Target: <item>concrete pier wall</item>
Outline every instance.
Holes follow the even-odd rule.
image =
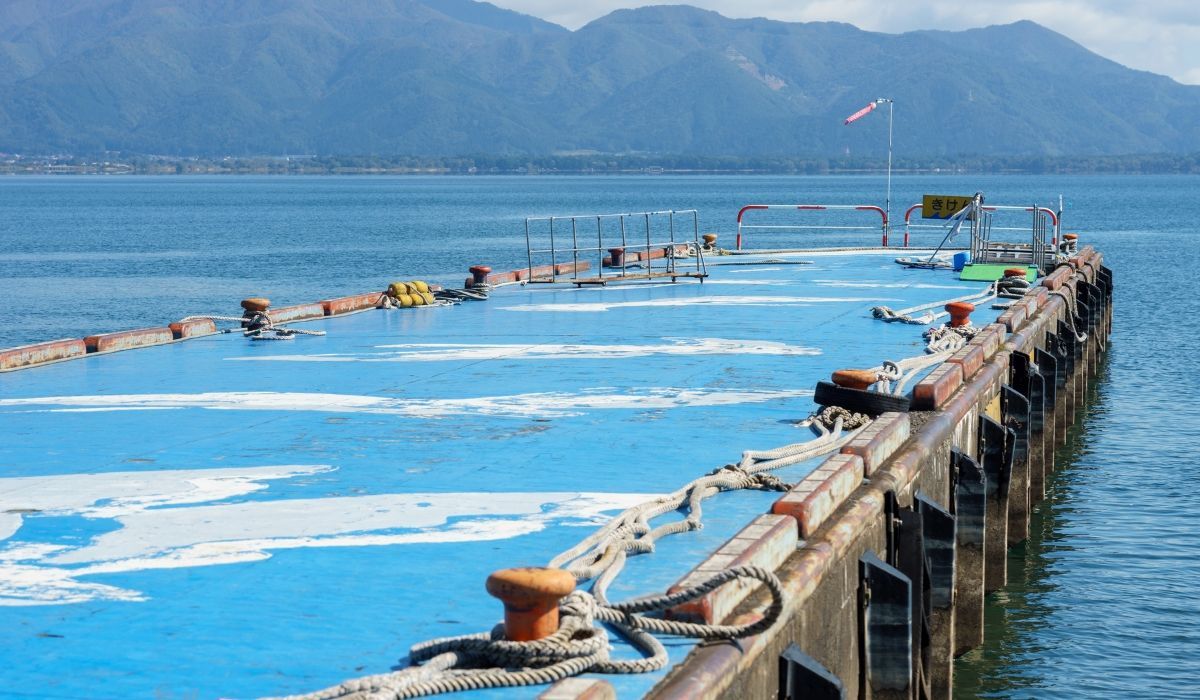
[[[819,681],[800,673],[790,697],[838,697],[819,694],[840,684],[843,698],[950,698],[953,693],[953,658],[982,644],[984,595],[1005,586],[1007,549],[1027,537],[1030,511],[1044,496],[1045,476],[1055,468],[1053,452],[1081,411],[1086,389],[1104,355],[1111,321],[1111,278],[1098,252],[1087,246],[1069,264],[1056,270],[971,341],[969,348],[952,360],[962,368],[933,373],[916,388],[922,409],[903,414],[907,429],[903,440],[877,433],[861,444],[851,443],[842,451],[863,456],[865,477],[857,488],[845,489],[840,503],[827,503],[831,490],[808,483],[804,494],[818,492],[825,496],[823,521],[798,522],[801,537],[794,552],[776,571],[788,592],[784,618],[770,630],[753,638],[699,646],[654,689],[650,698],[781,698],[781,655],[797,647],[837,681]],[[746,622],[762,612],[761,594],[745,599],[725,621]]]

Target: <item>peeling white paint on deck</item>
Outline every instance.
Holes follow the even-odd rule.
[[[0,606],[74,603],[100,599],[124,601],[145,600],[142,592],[78,579],[94,575],[251,562],[269,558],[272,550],[325,547],[350,547],[499,540],[537,532],[551,526],[595,526],[604,514],[624,509],[654,497],[644,494],[573,492],[467,492],[387,494],[346,497],[258,500],[213,504],[267,488],[264,481],[311,475],[331,470],[327,465],[200,470],[168,470],[0,479],[0,495],[6,504],[19,504],[21,513],[7,519],[0,548]],[[84,544],[17,541],[23,517],[69,517],[112,520],[119,528],[100,534]]]
[[[880,288],[897,289],[936,289],[959,290],[965,292],[978,291],[982,296],[988,289],[980,289],[974,284],[962,284],[956,285],[920,283],[916,282],[891,282],[862,280],[856,281],[820,279],[812,281],[821,287],[839,288],[870,289]]]
[[[867,302],[872,303],[894,301],[895,299],[871,297],[822,297],[800,296],[701,296],[699,297],[656,299],[618,302],[561,303],[527,304],[502,307],[502,310],[526,312],[606,312],[613,309],[651,307],[649,308],[700,306],[759,306],[804,305],[834,303]]]
[[[59,396],[0,399],[0,407],[16,407],[38,411],[62,412],[114,410],[198,408],[216,410],[300,411],[382,414],[432,419],[468,415],[545,418],[574,416],[588,410],[613,409],[661,409],[745,404],[810,396],[812,390],[754,390],[730,391],[665,387],[625,390],[602,387],[576,392],[547,392],[457,399],[413,398],[398,399],[361,395],[295,392],[225,392]]]
[[[414,362],[504,360],[618,359],[663,355],[675,356],[734,355],[816,356],[822,353],[817,348],[763,340],[733,340],[717,338],[692,338],[688,339],[666,339],[672,342],[657,344],[563,344],[551,343],[532,344],[525,343],[501,344],[413,343],[374,346],[390,352],[303,354],[230,357],[225,359],[235,361],[342,362]]]
[[[266,467],[140,471],[0,478],[0,541],[16,533],[26,515],[77,515],[90,518],[112,518],[153,507],[217,501],[245,495],[269,487],[264,482],[331,471],[333,467],[326,465],[282,465]]]

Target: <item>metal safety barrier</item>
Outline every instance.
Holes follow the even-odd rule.
[[[634,280],[669,278],[673,281],[685,277],[703,280],[707,275],[696,210],[665,210],[648,212],[530,217],[525,218],[528,270],[526,279],[532,283],[548,283],[565,281],[560,276],[569,274],[568,282],[579,285]],[[584,262],[596,264],[596,276],[580,277]]]
[[[983,210],[990,212],[1025,212],[1032,213],[1036,211],[1043,220],[1042,225],[1049,225],[1053,235],[1052,243],[1057,245],[1059,237],[1061,207],[1059,214],[1046,207],[1036,207],[997,205],[984,205]],[[924,230],[944,230],[944,222],[927,224],[917,223],[912,222],[914,213],[922,211],[923,207],[922,203],[915,203],[907,209],[904,216],[904,247],[910,246],[910,232]],[[1005,226],[992,229],[997,231],[1032,232],[1031,228],[1027,226]],[[1035,216],[1035,220],[1040,217]]]
[[[1059,218],[1049,209],[1035,205],[1030,207],[990,206],[977,207],[983,212],[973,220],[970,253],[972,263],[1021,263],[1034,265],[1038,268],[1039,274],[1043,274],[1054,265],[1055,246],[1047,238],[1048,231],[1053,231],[1055,244],[1058,236],[1057,223]],[[1027,227],[994,227],[992,223],[993,213],[998,210],[1023,211],[1030,214],[1032,223]],[[1028,243],[1021,241],[1013,242],[992,240],[993,231],[1014,231],[1028,235]]]
[[[737,214],[737,229],[736,248],[741,251],[743,242],[743,231],[753,229],[798,230],[853,231],[857,230],[870,231],[882,231],[882,244],[885,248],[888,244],[889,221],[887,212],[881,207],[873,205],[837,205],[815,204],[750,204],[742,207]],[[882,222],[881,226],[798,224],[747,224],[744,220],[748,212],[771,209],[806,211],[820,211],[837,210],[874,212],[881,216]]]

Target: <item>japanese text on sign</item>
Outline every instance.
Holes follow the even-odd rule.
[[[922,219],[947,219],[970,204],[973,198],[972,196],[939,195],[924,195],[922,201]]]

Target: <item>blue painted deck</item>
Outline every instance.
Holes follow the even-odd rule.
[[[500,618],[500,605],[482,590],[486,575],[499,567],[544,563],[618,510],[739,458],[743,449],[765,449],[809,438],[792,423],[812,412],[811,388],[832,371],[921,353],[921,327],[873,322],[867,309],[882,303],[896,308],[968,294],[985,285],[959,282],[949,271],[907,271],[892,263],[893,254],[770,256],[814,261],[811,265],[736,265],[754,257],[710,258],[709,281],[585,288],[535,286],[498,288],[489,301],[446,308],[376,311],[304,325],[329,335],[260,343],[223,335],[0,375],[0,474],[0,695],[38,697],[246,697],[307,691],[392,667],[417,640],[486,630]],[[733,493],[706,503],[704,530],[665,541],[656,554],[634,558],[610,593],[614,599],[664,590],[776,498],[776,493]],[[622,697],[641,694],[663,674],[609,678]],[[668,639],[673,660],[683,659],[691,644]],[[812,464],[779,474],[787,481],[801,477]],[[528,696],[528,691],[471,696]],[[980,309],[976,324],[995,315]]]

